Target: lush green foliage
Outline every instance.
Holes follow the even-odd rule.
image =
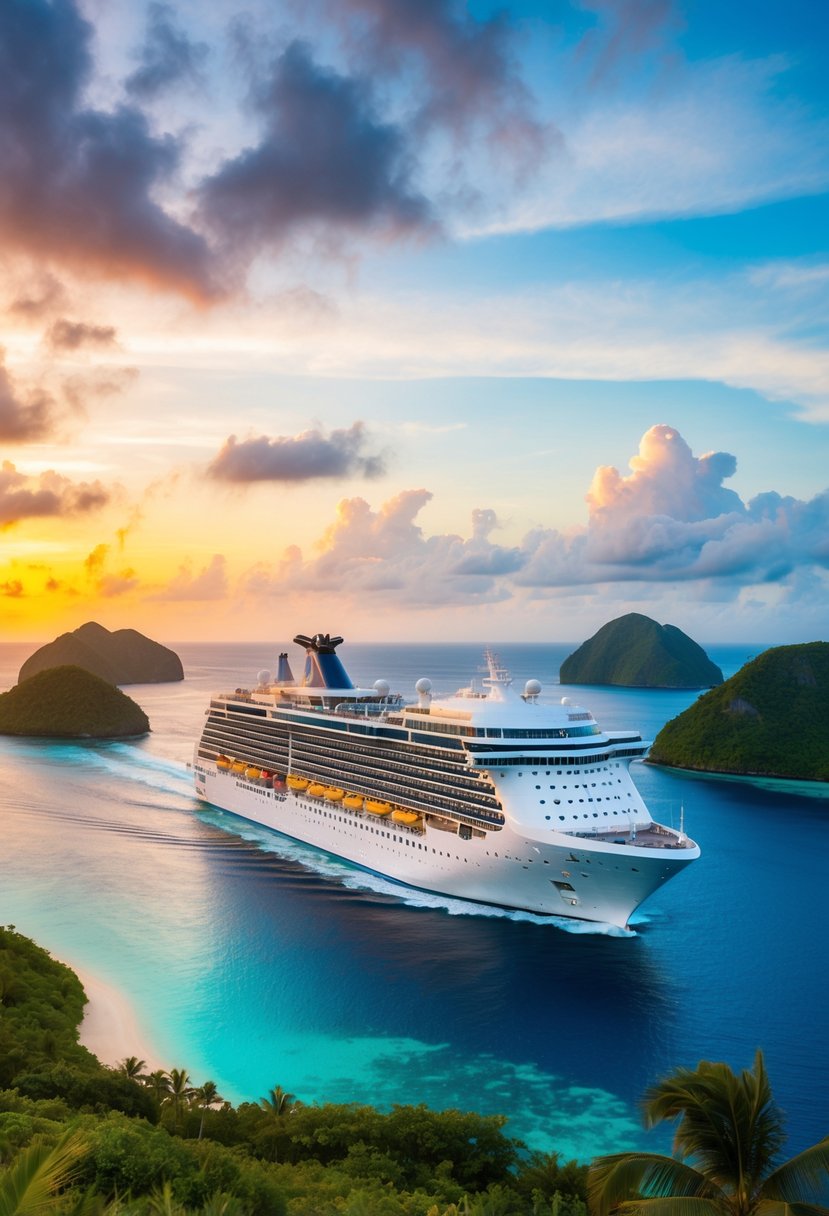
[[[829,716],[829,643],[816,642],[775,648],[751,661],[719,688],[712,689],[660,731],[649,755],[650,762],[703,771],[829,781],[829,750],[825,729]]]
[[[77,666],[61,666],[44,671],[25,680],[0,696],[0,734],[64,738],[92,737],[97,738],[112,738],[145,734],[150,728],[146,714],[131,698],[105,680]]]
[[[586,1168],[574,1162],[560,1163],[556,1155],[527,1154],[520,1143],[504,1134],[505,1118],[398,1104],[387,1114],[365,1105],[305,1105],[276,1085],[259,1101],[233,1106],[223,1101],[211,1080],[194,1086],[185,1068],[146,1073],[144,1061],[128,1056],[118,1069],[105,1069],[76,1039],[85,997],[74,973],[10,928],[0,930],[0,981],[4,995],[0,1025],[0,1057],[3,1063],[0,1094],[0,1205],[10,1196],[0,1216],[27,1216],[52,1210],[74,1216],[296,1216],[585,1216]],[[67,1174],[64,1144],[71,1143],[72,1172]]]
[[[737,1075],[725,1064],[702,1061],[695,1070],[681,1068],[647,1091],[644,1104],[646,1122],[651,1126],[664,1120],[678,1120],[672,1157],[643,1153],[623,1153],[601,1158],[591,1165],[589,1184],[590,1205],[593,1216],[619,1213],[628,1216],[756,1216],[829,1216],[829,1208],[820,1205],[826,1198],[829,1181],[829,1136],[781,1166],[776,1159],[784,1141],[782,1117],[774,1102],[762,1055],[758,1050],[753,1068]]]
[[[560,683],[565,684],[605,684],[635,687],[697,688],[723,683],[722,671],[710,661],[702,648],[679,629],[670,625],[661,626],[649,617],[636,613],[631,613],[608,623],[565,660],[560,669]]]

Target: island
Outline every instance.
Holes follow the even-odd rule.
[[[695,703],[661,729],[649,753],[648,763],[716,774],[829,782],[829,752],[825,729],[829,716],[829,642],[816,642],[772,648],[749,662],[721,686],[702,695]]]
[[[643,614],[629,613],[606,624],[563,662],[560,672],[560,684],[573,684],[660,688],[708,688],[722,683],[724,677],[719,667],[710,660],[703,649],[680,629],[672,625],[661,625]]]
[[[70,665],[80,667],[116,685],[181,681],[184,677],[181,661],[174,651],[150,639],[134,629],[123,629],[111,632],[96,622],[88,622],[72,632],[65,633],[36,651],[25,661],[19,672],[19,680],[23,681],[38,673],[57,666]]]
[[[149,719],[138,704],[108,681],[77,666],[64,665],[40,672],[0,695],[0,735],[82,739],[104,739],[140,736],[150,732]]]

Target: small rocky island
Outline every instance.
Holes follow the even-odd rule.
[[[87,738],[102,739],[131,737],[145,734],[150,730],[149,720],[139,705],[110,682],[79,667],[66,665],[51,668],[24,680],[0,696],[0,734],[7,735],[58,738]]]
[[[77,666],[113,684],[153,683],[179,681],[184,678],[181,661],[174,651],[150,639],[134,629],[123,629],[112,632],[94,622],[88,622],[75,630],[61,635],[55,640],[34,652],[24,663],[20,670],[19,682],[47,669],[65,665]]]
[[[762,653],[719,687],[708,692],[659,732],[648,757],[650,763],[716,774],[829,782],[829,747],[826,728],[829,717],[829,642],[811,643],[778,647]]]
[[[669,688],[708,688],[723,682],[721,669],[709,659],[704,650],[681,630],[671,625],[661,625],[643,614],[629,613],[606,624],[563,662],[560,673],[560,684],[616,685],[630,687]]]

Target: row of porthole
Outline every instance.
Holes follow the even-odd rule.
[[[399,843],[404,843],[414,848],[422,849],[428,853],[429,846],[413,840],[407,839],[385,832],[366,823],[356,824],[359,828],[392,840]],[[354,827],[354,822],[351,818],[347,820],[340,816],[314,808],[314,813],[323,817],[330,818]],[[443,851],[432,848],[432,853],[444,856]],[[468,865],[468,859],[455,855],[455,860],[464,860]],[[446,852],[447,859],[451,859],[452,855]]]
[[[587,783],[580,783],[573,786],[574,789],[581,789],[596,788],[597,784],[596,782],[591,782],[589,788]],[[565,790],[571,788],[565,783],[563,783],[560,788]],[[552,790],[559,788],[556,784],[552,784],[548,787]],[[610,782],[601,782],[601,786],[612,785],[612,781]],[[539,790],[543,787],[539,784],[536,784],[535,788]],[[621,779],[617,778],[616,783],[621,784]]]

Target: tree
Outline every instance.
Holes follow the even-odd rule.
[[[164,1070],[156,1070],[143,1076],[143,1084],[151,1091],[158,1105],[161,1106],[162,1102],[169,1096],[171,1091],[170,1084],[170,1075]]]
[[[118,1068],[127,1078],[139,1081],[144,1080],[144,1075],[142,1071],[146,1065],[146,1061],[133,1056],[124,1059],[119,1063]]]
[[[203,1135],[205,1113],[208,1108],[223,1101],[213,1080],[206,1080],[202,1086],[196,1088],[192,1091],[195,1102],[201,1108],[201,1118],[198,1136],[199,1141]]]
[[[277,1150],[279,1137],[282,1133],[284,1120],[288,1115],[294,1112],[299,1104],[296,1100],[294,1095],[283,1090],[281,1086],[278,1085],[268,1091],[268,1095],[259,1099],[259,1106],[267,1117],[267,1133],[273,1144],[273,1160],[277,1161]]]
[[[736,1075],[726,1064],[701,1061],[695,1070],[679,1069],[647,1091],[644,1100],[645,1125],[652,1126],[667,1119],[679,1119],[673,1145],[677,1158],[645,1153],[622,1153],[596,1159],[589,1171],[588,1196],[593,1216],[617,1213],[628,1216],[755,1216],[829,1216],[829,1208],[820,1205],[829,1183],[829,1136],[780,1166],[775,1161],[785,1139],[781,1115],[774,1102],[761,1051],[757,1052],[753,1068]]]
[[[78,1160],[87,1150],[86,1139],[77,1133],[69,1132],[52,1148],[42,1144],[35,1144],[19,1154],[0,1181],[0,1216],[42,1216],[56,1209],[62,1201],[59,1192],[72,1180]]]
[[[171,1069],[169,1073],[169,1081],[170,1085],[169,1094],[174,1110],[175,1126],[178,1127],[182,1103],[191,1096],[190,1077],[186,1069]]]

